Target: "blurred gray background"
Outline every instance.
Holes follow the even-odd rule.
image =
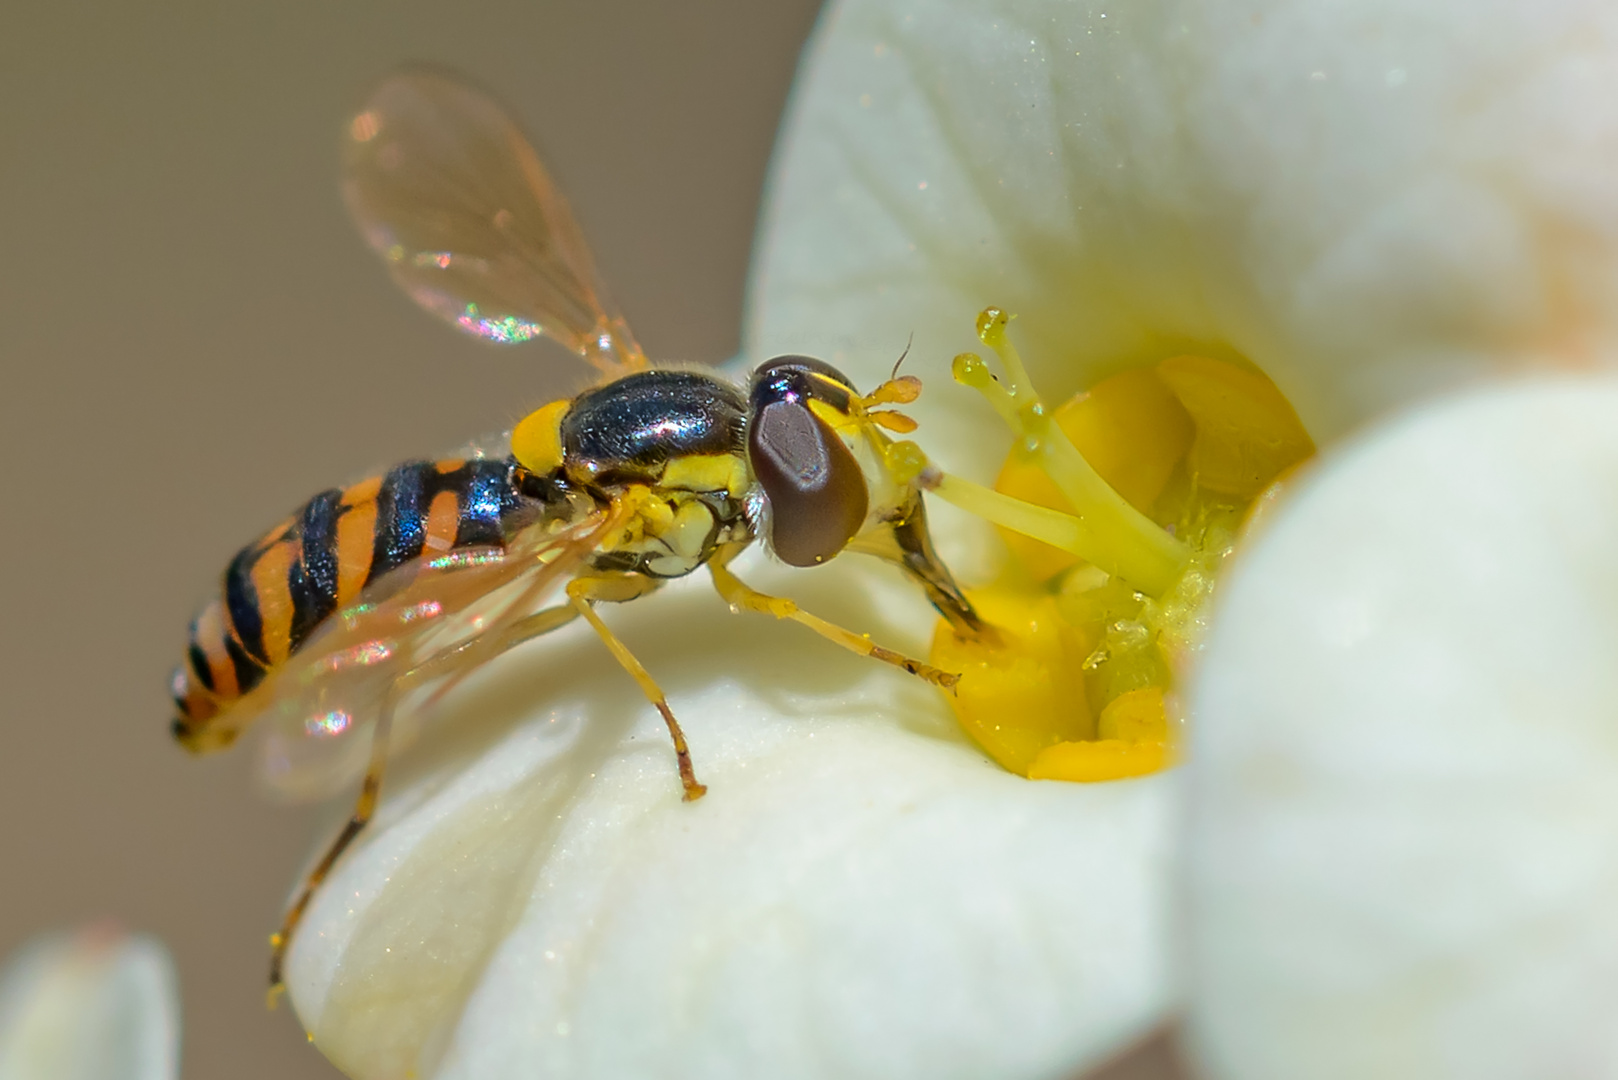
[[[505,100],[532,134],[590,238],[605,280],[654,358],[717,361],[736,351],[749,244],[774,131],[815,0],[660,2],[654,0],[116,5],[11,1],[0,10],[0,434],[6,528],[0,530],[0,881],[0,956],[35,933],[108,916],[163,937],[179,963],[185,1010],[184,1073],[189,1077],[334,1077],[288,1013],[263,1010],[266,939],[314,836],[311,812],[272,806],[251,795],[245,754],[191,760],[169,742],[166,676],[180,655],[187,620],[236,549],[314,492],[408,457],[438,453],[508,423],[565,387],[574,372],[541,347],[504,351],[456,336],[399,295],[345,218],[336,182],[338,134],[372,82],[406,59],[458,67]],[[1145,1080],[1167,1061],[1160,1043],[1109,1074]]]

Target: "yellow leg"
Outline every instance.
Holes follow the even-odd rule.
[[[280,993],[284,989],[283,974],[284,957],[292,937],[316,890],[328,875],[338,859],[369,822],[375,812],[387,760],[387,750],[396,694],[390,690],[372,733],[371,757],[356,804],[349,820],[305,880],[296,899],[286,912],[281,927],[271,938],[272,949],[268,1005],[273,1008]]]
[[[877,645],[869,639],[804,611],[792,600],[758,592],[737,578],[725,565],[743,549],[735,547],[722,550],[707,564],[715,586],[722,599],[734,609],[754,611],[800,623],[825,638],[851,651],[896,666],[942,688],[953,689],[960,677]]]
[[[644,694],[662,716],[673,740],[685,801],[691,801],[701,797],[708,789],[696,780],[686,740],[663,692],[644,667],[593,611],[592,603],[596,601],[620,602],[634,598],[656,589],[657,581],[634,574],[605,574],[575,578],[567,587],[568,596],[574,607],[591,625],[617,661],[636,682]]]

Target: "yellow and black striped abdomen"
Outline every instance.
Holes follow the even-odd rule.
[[[410,462],[344,489],[332,489],[315,496],[289,519],[237,554],[225,572],[219,597],[207,605],[191,625],[186,659],[173,674],[172,691],[178,711],[173,733],[188,748],[199,751],[226,746],[236,732],[223,726],[210,733],[209,722],[262,682],[267,674],[295,654],[329,615],[353,602],[366,586],[406,563],[468,547],[501,547],[529,517],[509,458]]]

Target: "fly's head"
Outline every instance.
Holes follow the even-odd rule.
[[[934,552],[927,530],[916,474],[886,431],[909,432],[916,423],[888,406],[913,402],[921,391],[919,379],[894,378],[863,397],[846,376],[826,362],[804,356],[782,356],[765,363],[754,373],[749,391],[748,460],[760,493],[754,516],[755,528],[782,562],[801,567],[816,566],[847,550],[856,550],[894,562],[919,582],[944,616],[966,633],[981,630],[981,623]]]

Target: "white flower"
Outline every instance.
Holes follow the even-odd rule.
[[[171,961],[162,946],[150,938],[125,936],[113,929],[94,928],[73,934],[39,938],[14,955],[0,974],[0,1076],[12,1080],[178,1080],[179,1008]]]
[[[1618,62],[1612,9],[1594,4],[1273,3],[851,4],[839,10],[779,168],[762,271],[755,353],[804,348],[834,332],[851,354],[916,331],[916,357],[940,357],[971,345],[965,315],[990,301],[1016,313],[1035,376],[1054,400],[1115,367],[1184,350],[1243,354],[1279,381],[1322,443],[1393,408],[1461,383],[1536,367],[1585,367],[1618,361]],[[1611,383],[1596,380],[1517,386],[1416,416],[1331,459],[1238,567],[1192,692],[1191,1040],[1214,1075],[1245,1078],[1608,1075],[1618,1072],[1618,925],[1615,908],[1618,496]],[[986,471],[1000,460],[977,400],[936,380],[924,439],[953,468]],[[939,397],[960,407],[941,421]]]
[[[1618,620],[1618,376],[1511,384],[1423,411],[1342,452],[1236,566],[1198,684],[1191,856],[1193,1039],[1211,1076],[1257,1080],[1333,1077],[1423,1078],[1594,1077],[1618,1075]]]
[[[1449,915],[1405,868],[1451,864],[1503,906],[1452,926],[1443,957],[1511,953],[1490,1006],[1517,1002],[1555,947],[1498,934],[1515,852],[1493,823],[1529,841],[1558,831],[1543,802],[1414,834],[1397,867],[1369,858],[1355,812],[1396,787],[1413,819],[1443,812],[1450,787],[1422,783],[1387,737],[1389,717],[1406,717],[1428,758],[1484,791],[1533,734],[1539,706],[1511,696],[1486,747],[1467,737],[1462,689],[1503,677],[1501,653],[1464,648],[1484,616],[1534,643],[1533,663],[1594,664],[1600,636],[1564,645],[1564,626],[1611,628],[1612,604],[1589,586],[1601,547],[1586,541],[1571,561],[1539,532],[1494,528],[1492,503],[1444,470],[1514,459],[1503,418],[1586,449],[1546,460],[1592,503],[1611,488],[1597,410],[1536,390],[1414,419],[1332,464],[1332,441],[1394,408],[1515,369],[1600,362],[1613,351],[1618,151],[1610,13],[1593,5],[1333,2],[1056,4],[868,1],[828,11],[800,81],[774,174],[746,344],[749,358],[808,351],[875,385],[914,334],[907,370],[926,379],[917,438],[949,469],[986,479],[1006,447],[978,401],[943,375],[986,303],[1013,310],[1036,381],[1057,401],[1110,371],[1187,350],[1251,359],[1278,381],[1323,446],[1329,462],[1242,562],[1191,690],[1196,737],[1191,975],[1194,1040],[1222,1076],[1330,1076],[1345,1044],[1437,1045],[1435,1010],[1370,1008],[1388,970],[1420,971],[1429,1005],[1456,987],[1411,958],[1436,953],[1422,913]],[[1055,1076],[1080,1070],[1165,1018],[1175,1003],[1168,909],[1178,776],[1091,786],[1030,783],[996,770],[961,738],[936,692],[777,624],[727,613],[698,578],[608,616],[669,692],[710,795],[682,805],[659,721],[582,626],[491,669],[436,736],[392,774],[379,823],[318,895],[289,956],[292,998],[319,1045],[353,1076]],[[932,620],[922,599],[882,570],[845,559],[811,573],[743,566],[754,582],[899,649],[920,650]],[[1452,590],[1398,592],[1363,622],[1377,641],[1392,617],[1450,663],[1438,672],[1366,645],[1368,661],[1287,627],[1278,611],[1327,611],[1351,580],[1371,589],[1409,580],[1454,582]],[[1593,824],[1516,912],[1600,911],[1587,860],[1612,847]],[[1474,605],[1450,604],[1468,569],[1408,540],[1454,518],[1469,542],[1518,576]],[[1606,686],[1582,666],[1562,710],[1584,753],[1579,793],[1612,775],[1598,731]],[[988,529],[937,511],[943,556],[969,581],[993,568]],[[1370,972],[1332,968],[1333,906],[1380,913],[1384,940],[1343,939]],[[1501,503],[1546,508],[1530,469],[1502,477]],[[1432,1077],[1448,1066],[1530,1060],[1465,1052],[1420,1057]],[[1458,430],[1475,439],[1477,454],[1407,460]],[[1259,1010],[1280,1001],[1296,1009],[1283,1039]],[[1571,937],[1599,955],[1603,922],[1586,920]],[[1273,791],[1262,786],[1278,743],[1292,758]],[[1380,735],[1379,752],[1309,757]],[[1467,1023],[1500,1042],[1520,1029]],[[1364,718],[1388,700],[1423,707]]]

